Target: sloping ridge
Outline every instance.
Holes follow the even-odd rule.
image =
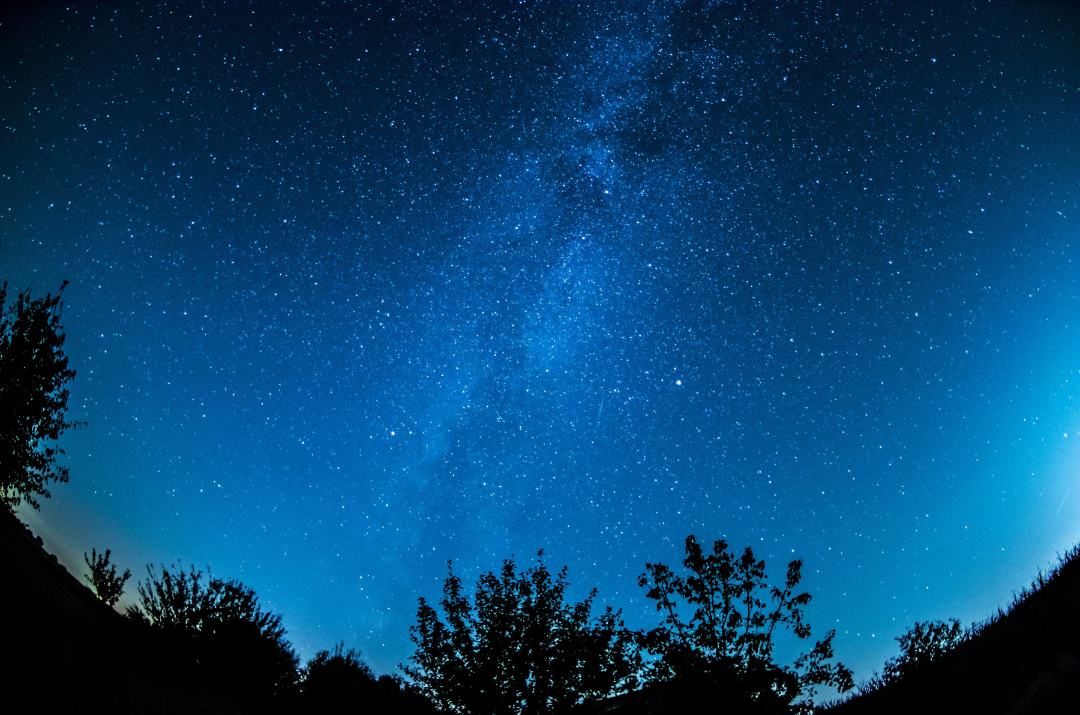
[[[1007,612],[1001,611],[970,638],[931,664],[875,691],[859,695],[828,710],[829,714],[842,715],[909,713],[942,713],[992,715],[1032,715],[1044,713],[1080,712],[1080,547],[1074,547],[1048,576],[1040,574],[1030,588],[1020,593]]]
[[[157,713],[243,713],[234,703],[204,692],[154,660],[140,646],[139,626],[104,604],[90,590],[69,573],[7,508],[0,507],[0,572],[4,577],[0,592],[0,690],[6,703],[18,707],[11,712],[60,713],[150,712]]]

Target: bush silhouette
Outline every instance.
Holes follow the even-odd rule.
[[[958,620],[951,618],[948,622],[940,621],[917,622],[896,639],[900,644],[901,654],[888,660],[881,675],[876,674],[871,680],[860,686],[859,690],[864,693],[879,689],[908,675],[927,669],[934,663],[939,662],[943,656],[970,637],[971,633],[965,631]]]

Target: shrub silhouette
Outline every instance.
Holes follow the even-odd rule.
[[[141,605],[129,609],[129,615],[165,633],[174,658],[195,671],[205,684],[218,692],[255,707],[266,707],[274,697],[294,693],[298,677],[297,658],[286,638],[280,615],[261,610],[256,593],[238,581],[209,577],[203,583],[203,573],[192,566],[186,573],[181,565],[173,573],[163,567],[159,577],[152,566],[147,566],[148,580],[137,585]]]
[[[57,295],[33,300],[28,291],[21,293],[13,304],[6,308],[7,282],[0,285],[0,401],[0,413],[0,501],[12,509],[24,501],[36,509],[40,507],[34,495],[49,497],[48,482],[68,482],[68,468],[56,464],[56,456],[64,454],[61,448],[49,445],[77,423],[65,419],[69,392],[65,385],[75,377],[75,371],[68,369],[68,360],[63,353],[65,336],[59,323],[62,293],[67,284],[65,280]]]
[[[965,632],[958,620],[952,618],[948,623],[941,621],[917,622],[898,638],[902,655],[887,662],[885,671],[898,677],[906,671],[925,667],[937,660],[946,652],[952,649],[964,640]]]
[[[794,593],[801,579],[801,560],[789,562],[784,586],[768,588],[764,560],[756,560],[749,546],[739,558],[730,553],[724,540],[715,541],[712,553],[706,555],[692,534],[686,538],[683,565],[689,573],[682,577],[663,564],[648,564],[639,581],[664,617],[663,625],[640,636],[641,644],[658,657],[651,665],[646,679],[663,693],[661,710],[681,713],[712,711],[722,705],[732,712],[788,712],[793,708],[809,712],[816,689],[822,685],[844,691],[853,687],[852,672],[840,663],[831,664],[833,630],[789,666],[779,666],[773,662],[774,636],[778,627],[791,630],[799,639],[809,639],[811,631],[802,610],[811,600],[809,593]],[[677,610],[680,597],[694,612],[689,618]]]
[[[90,557],[84,551],[84,559],[90,569],[90,573],[84,575],[94,588],[98,598],[110,606],[114,606],[123,594],[124,586],[131,574],[127,568],[122,576],[118,576],[116,566],[109,563],[111,550],[107,549],[103,555],[98,555],[93,548]]]
[[[625,630],[619,614],[609,607],[597,618],[591,617],[595,588],[581,604],[565,603],[566,568],[553,577],[544,564],[539,551],[537,565],[518,574],[512,558],[505,561],[499,574],[490,571],[479,578],[472,604],[464,593],[462,583],[450,567],[440,604],[447,620],[443,623],[436,610],[421,597],[417,625],[409,629],[417,652],[411,657],[415,666],[403,669],[441,710],[472,715],[531,714],[568,712],[576,703],[594,701],[633,687],[640,661],[633,634]]]
[[[970,632],[965,631],[958,620],[951,618],[948,622],[940,621],[915,622],[903,635],[895,639],[900,643],[901,654],[886,661],[883,674],[875,676],[868,682],[860,686],[860,692],[869,692],[881,688],[910,674],[924,670],[940,660],[947,653],[971,636]]]

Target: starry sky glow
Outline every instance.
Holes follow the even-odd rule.
[[[636,627],[658,621],[635,581],[647,560],[676,564],[686,534],[754,547],[777,576],[792,556],[803,558],[815,635],[837,628],[836,654],[863,679],[897,650],[893,639],[917,619],[981,620],[1080,536],[1080,416],[1080,11],[1067,3],[974,1],[941,4],[876,2],[678,3],[228,3],[206,2],[42,3],[0,13],[0,277],[42,295],[70,279],[62,315],[74,370],[69,415],[88,424],[62,439],[72,476],[37,513],[19,512],[77,574],[84,550],[110,548],[122,569],[181,559],[245,581],[278,613],[304,659],[342,639],[382,673],[407,660],[418,595],[437,598],[448,558],[468,582],[513,554],[525,566],[543,548],[552,567],[567,565],[574,598],[594,587]]]

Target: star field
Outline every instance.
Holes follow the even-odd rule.
[[[63,316],[74,370],[69,416],[88,423],[63,439],[72,476],[37,513],[19,512],[77,574],[83,550],[111,548],[122,568],[181,559],[245,581],[278,613],[303,658],[342,639],[383,673],[408,659],[417,597],[438,595],[448,558],[467,582],[514,554],[522,564],[541,548],[581,597],[593,586],[636,627],[656,622],[635,580],[647,560],[676,564],[686,534],[754,547],[776,576],[793,555],[803,558],[815,635],[837,628],[836,655],[865,679],[897,650],[893,639],[917,619],[984,619],[1054,556],[1080,539],[1079,431],[1080,328],[1080,13],[1065,4],[977,1],[938,8],[879,2],[679,3],[352,4],[146,3],[28,7],[0,15],[0,272],[13,288],[45,293],[68,279]]]

